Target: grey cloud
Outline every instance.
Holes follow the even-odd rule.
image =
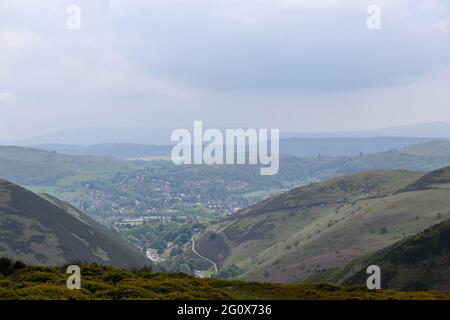
[[[294,0],[97,0],[51,1],[1,0],[0,8],[0,91],[15,93],[14,108],[0,109],[0,137],[25,136],[66,128],[102,125],[153,126],[177,127],[189,125],[195,119],[203,119],[213,126],[236,125],[274,127],[304,130],[346,129],[395,125],[392,121],[450,120],[440,100],[448,97],[436,93],[436,88],[447,88],[450,65],[450,33],[445,31],[445,24],[450,18],[447,1],[380,0],[383,16],[381,31],[371,32],[366,29],[366,8],[373,1],[357,0],[298,1]],[[65,7],[70,4],[79,4],[82,10],[82,30],[70,32],[65,25]],[[406,99],[416,90],[422,90],[419,97],[411,103]],[[440,85],[417,85],[435,79]],[[415,113],[407,114],[409,102]],[[322,120],[327,111],[330,119]],[[15,122],[23,125],[11,127]]]

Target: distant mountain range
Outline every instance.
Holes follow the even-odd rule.
[[[149,266],[149,261],[144,255],[139,253],[117,234],[98,223],[79,210],[74,207],[46,194],[38,195],[17,185],[0,179],[0,257],[6,257],[32,264],[54,266],[77,262],[87,262],[126,268]]]
[[[394,149],[401,150],[417,145],[421,147],[410,150],[411,154],[418,154],[425,146],[420,146],[422,143],[441,142],[440,146],[436,144],[427,145],[428,150],[422,150],[423,153],[428,155],[431,152],[441,155],[443,152],[450,151],[450,140],[439,140],[430,138],[398,137],[382,137],[380,138],[286,138],[280,140],[280,154],[301,157],[334,156],[353,156],[357,155],[382,152]],[[123,159],[136,159],[140,158],[145,159],[162,158],[169,159],[172,149],[172,145],[148,145],[128,143],[109,143],[88,146],[76,145],[54,144],[41,144],[28,146],[33,148],[57,152],[62,154],[84,156],[108,156]]]
[[[173,129],[143,128],[124,127],[96,127],[92,128],[88,128],[69,130],[63,130],[27,139],[4,141],[0,142],[0,144],[7,145],[14,145],[21,146],[47,144],[78,145],[85,146],[98,144],[119,143],[145,144],[152,145],[168,145],[173,143],[170,140]]]
[[[280,153],[286,155],[301,157],[334,156],[354,156],[362,154],[369,154],[383,152],[390,150],[402,150],[412,146],[427,142],[431,142],[437,140],[430,138],[400,137],[390,137],[344,138],[334,137],[332,138],[286,138],[280,140]]]
[[[370,137],[411,137],[434,138],[450,138],[450,124],[443,122],[430,122],[428,123],[422,123],[400,126],[390,127],[378,129],[355,131],[327,132],[288,132],[283,134],[282,137],[324,138],[353,137],[367,138]]]
[[[19,146],[46,144],[56,144],[88,146],[97,144],[120,143],[126,143],[150,145],[169,145],[173,143],[169,139],[174,128],[145,128],[123,127],[96,127],[80,129],[59,131],[27,139],[4,141],[0,141],[0,144],[7,145],[21,145]],[[386,137],[408,137],[431,138],[450,138],[450,124],[442,122],[432,122],[379,129],[360,131],[324,132],[281,132],[281,138],[363,138]]]

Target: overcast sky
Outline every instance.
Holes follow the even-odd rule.
[[[429,121],[450,121],[450,6],[446,0],[221,0],[0,0],[0,140],[22,138],[58,130],[100,126],[173,127],[191,126],[194,120],[203,120],[207,126],[276,128],[292,131],[330,131],[367,129]],[[369,30],[366,25],[367,7],[376,3],[381,9],[381,30]],[[81,8],[81,30],[67,29],[67,7],[73,3]]]

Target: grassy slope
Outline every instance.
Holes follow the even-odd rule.
[[[39,196],[29,191],[11,183],[0,179],[0,255],[12,257],[29,263],[47,265],[59,265],[73,261],[82,261],[109,264],[122,267],[141,266],[148,264],[148,260],[132,248],[121,238],[70,205],[65,204],[54,198],[47,196]]]
[[[65,285],[68,276],[63,268],[49,268],[28,266],[5,272],[0,272],[0,300],[9,299],[199,299],[203,300],[238,299],[383,299],[450,299],[450,295],[439,293],[406,293],[390,291],[371,291],[359,286],[303,285],[280,285],[211,279],[199,279],[180,274],[160,274],[141,271],[133,272],[94,265],[81,265],[81,290],[68,290]]]
[[[210,228],[198,241],[197,251],[219,263],[222,269],[234,264],[244,270],[243,278],[261,281],[289,282],[304,279],[322,270],[343,266],[356,257],[370,253],[390,245],[403,238],[418,233],[450,216],[450,190],[426,190],[397,194],[396,190],[409,185],[422,175],[403,171],[395,171],[352,175],[294,190],[245,210]],[[211,233],[217,234],[216,240],[211,240]]]
[[[380,266],[382,273],[382,287],[400,290],[411,290],[415,291],[426,290],[450,291],[450,219],[438,225],[434,226],[419,234],[408,239],[371,255],[358,263],[354,263],[349,266],[353,269],[357,266],[363,267],[374,264]],[[364,270],[360,270],[344,281],[347,283],[364,283],[367,276]]]
[[[368,265],[375,264],[380,266],[382,273],[382,287],[405,290],[439,290],[450,291],[450,218],[441,223],[433,226],[424,231],[368,256],[357,259],[335,274],[334,278],[341,282],[356,283],[363,283],[365,276],[364,268]],[[429,174],[409,187],[435,193],[444,193],[443,186],[435,183],[440,180],[445,187],[450,171],[449,167]]]

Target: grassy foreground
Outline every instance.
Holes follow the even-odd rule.
[[[95,265],[81,265],[81,290],[70,290],[66,288],[67,275],[64,268],[56,268],[28,266],[18,263],[7,264],[4,259],[0,265],[0,300],[11,299],[59,299],[169,299],[264,299],[450,299],[450,294],[417,292],[413,293],[389,291],[370,291],[363,287],[357,286],[340,286],[304,284],[280,285],[221,280],[217,279],[199,279],[181,274],[165,274],[146,271],[130,271]]]

